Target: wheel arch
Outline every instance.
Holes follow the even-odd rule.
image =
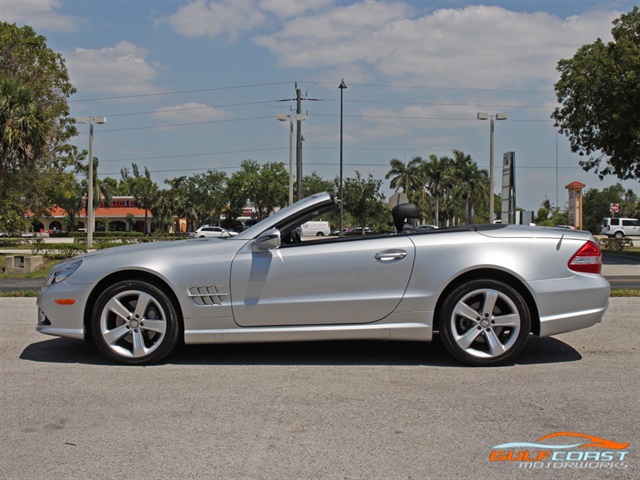
[[[524,299],[529,309],[531,316],[531,332],[538,336],[540,332],[540,323],[539,314],[536,303],[530,291],[519,278],[508,272],[496,269],[487,268],[483,268],[466,272],[453,279],[444,289],[438,299],[434,314],[434,329],[440,329],[441,312],[444,303],[453,290],[462,284],[471,281],[479,279],[489,279],[501,281],[515,289]]]
[[[114,283],[125,280],[135,280],[144,281],[151,284],[160,289],[165,293],[172,303],[178,317],[179,329],[179,338],[184,338],[184,324],[182,310],[179,301],[170,286],[161,278],[148,272],[136,270],[125,270],[112,273],[104,278],[94,286],[86,302],[83,320],[86,340],[93,341],[90,322],[91,322],[91,313],[97,300],[103,291]]]

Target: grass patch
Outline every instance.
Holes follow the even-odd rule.
[[[34,298],[38,296],[39,292],[39,290],[24,290],[26,291],[4,292],[0,292],[0,298],[12,297],[15,298],[25,298],[32,297]]]
[[[640,297],[640,290],[638,289],[620,289],[618,290],[612,290],[610,294],[610,297]]]

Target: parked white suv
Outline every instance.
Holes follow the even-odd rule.
[[[617,238],[622,238],[625,236],[640,236],[640,222],[638,219],[626,218],[604,218],[601,230],[601,235],[614,236]]]
[[[237,235],[237,232],[230,231],[225,229],[221,227],[204,225],[199,228],[194,232],[193,236],[197,238],[202,238],[206,237],[211,238],[224,237],[233,236]]]

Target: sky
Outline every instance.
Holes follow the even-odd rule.
[[[93,153],[99,160],[99,176],[120,179],[120,168],[146,167],[161,188],[168,188],[164,180],[215,169],[234,174],[243,159],[289,163],[289,122],[277,121],[278,114],[294,114],[296,87],[302,92],[303,172],[331,180],[340,174],[340,80],[348,86],[343,92],[343,176],[354,177],[356,171],[383,181],[384,194],[390,196],[389,180],[384,180],[391,159],[452,155],[454,148],[470,155],[480,168],[489,169],[490,122],[477,120],[477,112],[506,113],[508,118],[494,123],[496,193],[500,193],[502,153],[515,151],[517,207],[535,211],[546,198],[555,206],[565,207],[568,199],[567,184],[578,181],[598,190],[620,181],[613,176],[601,181],[594,172],[583,172],[565,137],[558,133],[550,116],[557,104],[553,84],[558,81],[557,61],[572,57],[579,47],[596,40],[611,41],[611,22],[637,5],[637,1],[597,0],[408,1],[254,0],[201,1],[151,0],[0,0],[0,20],[28,26],[47,38],[47,46],[63,56],[76,92],[69,100],[72,116],[107,117],[107,124],[94,125]],[[80,135],[72,140],[80,149],[89,149],[89,125],[77,125]],[[640,194],[639,183],[629,181],[620,183]]]

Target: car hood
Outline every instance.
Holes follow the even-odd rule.
[[[65,281],[71,284],[93,283],[111,273],[124,270],[135,270],[160,273],[168,270],[188,258],[195,262],[200,262],[205,258],[210,259],[221,256],[231,259],[247,240],[235,240],[236,236],[222,239],[218,238],[201,238],[185,240],[158,242],[115,247],[85,254],[73,258],[72,261],[82,260],[82,264],[75,273]]]
[[[142,243],[121,246],[98,250],[81,255],[75,258],[86,259],[96,257],[106,258],[107,257],[119,257],[123,255],[136,254],[159,254],[162,252],[176,252],[186,248],[193,248],[196,246],[206,245],[210,248],[224,243],[228,241],[235,241],[230,237],[221,238],[217,237],[206,237],[202,238],[195,238],[172,241],[162,241]]]

